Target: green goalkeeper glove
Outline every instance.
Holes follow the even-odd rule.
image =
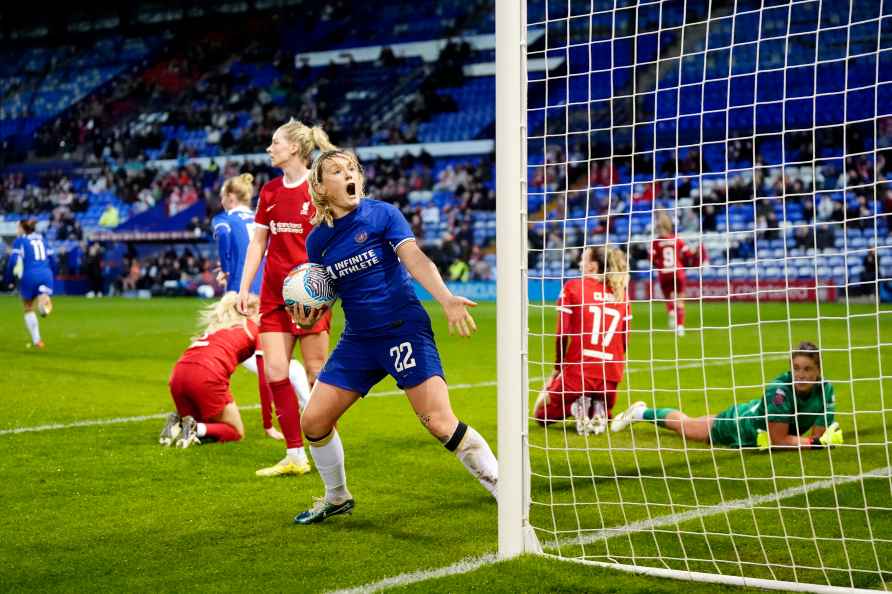
[[[843,444],[843,434],[837,422],[833,422],[830,426],[826,428],[825,432],[818,438],[820,444],[825,447]]]
[[[770,448],[770,440],[768,432],[763,430],[758,430],[757,435],[756,443],[759,450],[766,450]]]

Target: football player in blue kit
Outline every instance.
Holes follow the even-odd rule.
[[[225,211],[215,216],[212,221],[214,237],[217,243],[220,266],[220,271],[217,276],[217,282],[225,287],[226,291],[238,291],[248,246],[253,235],[254,213],[251,207],[251,200],[254,194],[253,177],[249,172],[225,180],[220,191],[221,205]],[[259,295],[263,275],[261,266],[261,272],[257,274],[251,286],[251,293]]]
[[[253,177],[249,172],[225,179],[220,191],[221,205],[225,211],[214,217],[212,224],[217,245],[220,267],[216,281],[228,291],[239,291],[247,250],[253,235],[255,214],[251,207],[251,200],[254,194]],[[292,359],[289,363],[289,379],[298,397],[300,408],[307,408],[310,390],[306,371],[300,362]],[[260,382],[261,413],[264,430],[269,437],[280,440],[285,438],[272,424],[272,397],[266,382]],[[262,349],[240,364],[251,372],[262,376],[264,363]],[[263,275],[263,260],[251,286],[249,291],[256,296],[260,294]]]
[[[310,173],[310,191],[317,210],[314,229],[306,241],[309,261],[324,265],[332,277],[345,313],[346,325],[339,342],[320,373],[309,406],[302,416],[302,428],[325,487],[325,496],[295,518],[297,524],[312,524],[351,510],[355,502],[346,485],[343,447],[335,425],[344,412],[388,374],[395,378],[400,389],[404,390],[420,422],[443,444],[492,495],[496,495],[497,461],[486,441],[479,433],[459,420],[452,411],[446,382],[429,317],[414,292],[413,277],[443,306],[451,332],[469,337],[477,328],[467,309],[476,303],[452,294],[444,283],[436,267],[418,247],[408,222],[395,206],[363,196],[364,177],[361,166],[353,154],[340,150],[324,152],[315,160]],[[310,327],[322,316],[324,308],[308,310],[298,306],[291,311],[299,326]]]
[[[51,255],[41,234],[36,232],[36,220],[20,220],[17,226],[18,236],[14,241],[11,256],[8,262],[9,271],[19,280],[19,288],[24,308],[24,321],[32,340],[28,346],[40,349],[45,347],[40,335],[39,325],[35,310],[44,318],[52,312],[53,273],[50,263]]]

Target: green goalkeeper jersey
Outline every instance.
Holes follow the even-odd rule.
[[[815,426],[826,427],[834,422],[835,400],[833,385],[826,381],[814,385],[810,393],[805,397],[798,397],[794,391],[792,373],[788,371],[778,376],[767,386],[764,396],[742,404],[733,405],[716,415],[710,431],[712,445],[723,445],[733,447],[755,447],[758,430],[766,430],[768,422],[788,422],[790,434],[802,435]]]

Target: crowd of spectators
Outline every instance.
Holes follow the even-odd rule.
[[[34,215],[51,212],[50,226],[54,237],[59,240],[81,240],[85,237],[83,230],[75,215],[86,211],[88,207],[88,198],[84,193],[75,190],[70,176],[60,171],[47,171],[40,174],[36,181],[28,182],[26,176],[21,173],[13,173],[3,176],[0,188],[0,213],[14,213],[26,215]]]
[[[199,295],[207,297],[220,293],[222,289],[216,282],[214,276],[215,265],[211,260],[187,247],[180,252],[171,247],[153,255],[141,258],[132,250],[124,255],[119,277],[111,284],[112,290],[126,294],[141,291],[156,295],[174,296],[181,295]]]
[[[178,53],[168,56],[145,72],[137,70],[104,87],[39,129],[35,135],[33,149],[37,157],[65,157],[78,159],[87,166],[114,165],[142,161],[151,154],[163,159],[187,159],[209,154],[230,155],[257,153],[265,149],[276,127],[291,117],[322,126],[345,146],[358,146],[417,142],[417,126],[435,114],[458,109],[451,97],[436,91],[464,83],[463,65],[472,51],[466,42],[448,42],[441,51],[439,59],[430,64],[418,63],[416,72],[400,76],[400,80],[421,78],[417,88],[384,118],[358,118],[345,125],[338,114],[351,89],[352,70],[396,69],[402,60],[386,45],[377,61],[329,65],[314,72],[305,60],[297,62],[282,50],[256,41],[240,46],[241,37],[207,39],[207,43],[193,43]],[[203,133],[203,145],[165,136],[165,129],[182,129]],[[247,72],[253,69],[271,69],[275,74],[268,86],[254,84]]]
[[[192,217],[185,229],[197,237],[210,238],[210,220],[219,210],[219,190],[223,180],[247,171],[254,174],[258,188],[281,173],[263,161],[213,160],[204,168],[195,162],[164,171],[142,166],[96,169],[80,178],[80,191],[73,190],[70,176],[57,172],[30,179],[20,173],[4,177],[0,205],[5,212],[32,215],[49,211],[53,213],[46,234],[52,240],[69,242],[58,253],[60,274],[85,274],[83,260],[91,248],[84,240],[86,235],[73,214],[86,210],[90,195],[111,192],[131,206],[131,215],[136,215],[158,204],[162,205],[168,215],[173,215],[198,202],[205,204],[200,216]],[[368,195],[396,204],[411,223],[420,241],[444,274],[460,280],[468,278],[489,278],[483,255],[473,244],[472,212],[495,209],[495,194],[491,187],[493,164],[489,157],[477,163],[461,162],[450,164],[434,179],[435,159],[425,152],[417,156],[407,154],[396,160],[374,159],[366,162],[367,190]],[[182,286],[214,285],[197,278],[207,272],[206,262],[185,258],[173,259],[169,254],[141,258],[132,251],[127,262],[109,274],[107,265],[102,276],[107,284],[111,273],[119,290],[147,290],[160,293],[177,275]],[[114,204],[108,204],[98,222],[100,227],[113,229],[121,218]],[[451,200],[442,207],[431,204],[429,197],[433,191],[446,192]],[[431,216],[442,222],[435,233],[426,233],[424,219]],[[457,261],[462,263],[458,269],[451,268]],[[468,274],[461,272],[462,265],[468,267]],[[415,194],[421,195],[425,201],[419,202]],[[93,286],[96,295],[104,291]]]

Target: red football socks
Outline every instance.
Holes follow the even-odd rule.
[[[263,428],[268,429],[272,427],[272,416],[271,406],[273,398],[272,393],[265,377],[264,370],[264,360],[262,356],[258,356],[256,359],[258,370],[258,387],[261,405],[261,411]]]
[[[216,439],[217,442],[238,441],[242,438],[241,437],[235,428],[225,423],[205,423],[206,429],[206,436]]]
[[[300,413],[296,394],[288,378],[267,384],[271,391],[276,413],[281,430],[284,435],[287,448],[298,448],[303,446],[303,440],[300,425]]]

